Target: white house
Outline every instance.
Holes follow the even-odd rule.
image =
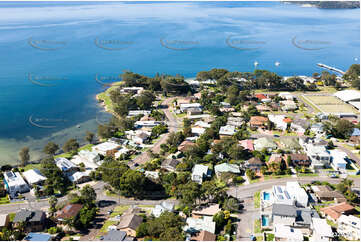
[[[163,124],[163,122],[161,121],[155,121],[151,120],[149,121],[136,121],[134,125],[136,129],[137,128],[152,128],[161,124]]]
[[[235,126],[231,125],[228,125],[220,127],[219,134],[221,136],[231,136],[235,134],[236,132]]]
[[[292,227],[281,224],[275,224],[274,227],[274,236],[276,241],[303,241],[303,235],[301,230],[299,229],[292,228]]]
[[[285,115],[276,115],[270,114],[269,113],[268,118],[271,122],[275,124],[276,129],[282,130],[286,130],[287,126],[287,124],[285,121],[284,123]]]
[[[74,174],[68,176],[68,179],[72,182],[76,184],[78,184],[90,181],[90,177],[88,172],[77,172],[73,173]]]
[[[144,91],[144,88],[142,87],[123,87],[120,91],[120,93],[127,94],[125,93],[140,94]]]
[[[230,103],[224,102],[220,102],[221,107],[226,108],[231,108],[232,107]]]
[[[331,160],[331,166],[336,170],[346,170],[347,163],[346,158],[347,158],[347,154],[344,152],[338,149],[333,149],[335,150],[329,150],[330,155],[332,156]]]
[[[211,233],[215,233],[216,224],[213,220],[213,217],[205,216],[201,219],[198,219],[190,217],[187,218],[185,227],[183,228],[185,232],[192,233],[196,232],[194,231],[199,231],[203,230],[207,231]]]
[[[274,203],[279,204],[290,205],[294,205],[295,200],[294,199],[289,193],[286,189],[286,187],[284,186],[278,185],[274,185],[272,188],[272,196],[274,200]]]
[[[240,169],[238,165],[234,164],[223,163],[215,166],[214,167],[215,172],[217,176],[221,175],[221,173],[227,173],[240,174]]]
[[[321,123],[316,123],[310,126],[312,127],[310,129],[313,133],[318,134],[322,134],[324,131],[324,125]]]
[[[191,177],[192,181],[196,182],[200,184],[202,184],[204,178],[210,176],[209,171],[209,170],[208,166],[197,164],[193,167]]]
[[[331,226],[327,224],[327,223],[326,219],[316,218],[312,218],[312,223],[311,227],[313,231],[312,238],[313,241],[331,241],[334,236]]]
[[[153,208],[152,213],[155,217],[159,217],[162,213],[167,211],[172,212],[173,212],[174,208],[174,204],[172,203],[166,202],[168,201],[164,201],[159,205],[157,205]]]
[[[4,180],[6,188],[9,194],[13,196],[17,193],[23,193],[31,191],[28,185],[22,177],[19,172],[14,172],[10,171],[4,173]]]
[[[68,172],[66,173],[74,172],[78,170],[78,168],[74,163],[63,157],[59,157],[55,159],[55,163],[58,168],[63,172]]]
[[[115,150],[120,148],[120,145],[118,143],[111,141],[107,141],[94,146],[92,148],[93,151],[97,152],[97,153],[105,156],[107,151]]]
[[[130,110],[128,114],[129,118],[130,117],[141,115],[145,116],[146,115],[150,115],[151,113],[151,111],[147,110]]]
[[[90,169],[93,170],[97,168],[101,165],[102,161],[101,163],[100,157],[98,153],[94,151],[85,150],[81,150],[78,154],[73,157],[71,161],[72,162],[77,165],[81,165],[79,164],[83,163],[86,169]]]
[[[360,218],[351,215],[345,216],[347,215],[341,215],[338,220],[337,223],[338,223],[337,232],[345,238],[349,240],[358,241],[359,241],[361,237],[360,234],[360,228],[361,224],[360,222]]]
[[[282,92],[277,95],[283,99],[289,100],[293,100],[294,98],[294,97],[291,93],[287,92]]]
[[[241,126],[245,123],[244,122],[243,118],[239,117],[228,117],[227,121],[227,125],[230,126],[240,127]]]
[[[209,128],[212,126],[208,123],[203,121],[198,121],[193,125],[203,128]]]
[[[132,130],[128,130],[130,131],[125,131],[125,135],[126,134],[128,139],[132,140],[134,143],[138,144],[142,144],[147,140],[148,140],[151,135],[151,132],[147,131],[139,130],[134,131]]]
[[[194,108],[202,108],[201,104],[199,103],[183,103],[185,104],[180,104],[180,111],[182,112],[186,112],[189,110],[187,109]]]
[[[37,169],[31,169],[22,173],[22,174],[25,179],[30,185],[34,185],[34,184],[38,185],[43,183],[47,178],[41,174],[41,172]]]
[[[306,144],[305,146],[305,150],[307,154],[311,159],[312,162],[311,165],[314,168],[322,168],[325,166],[329,166],[331,160],[331,156],[328,150],[323,146],[321,146],[313,144]]]
[[[286,189],[290,196],[294,199],[296,207],[297,206],[307,207],[308,203],[308,195],[304,189],[300,186],[298,182],[287,182],[286,185]]]
[[[191,133],[194,135],[200,136],[205,132],[205,128],[202,128],[195,127],[191,128]]]

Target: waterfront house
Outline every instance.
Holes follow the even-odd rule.
[[[150,129],[154,127],[165,123],[162,121],[136,121],[134,125],[134,126],[136,129],[145,128]]]
[[[70,174],[79,170],[79,166],[78,168],[74,163],[63,157],[59,157],[55,159],[55,163],[56,165],[62,172]]]
[[[141,94],[144,90],[144,88],[142,87],[124,87],[120,89],[120,93],[123,94]]]
[[[198,184],[202,184],[203,180],[203,179],[211,177],[211,171],[208,166],[197,164],[192,168],[191,180],[198,183]]]
[[[69,204],[65,206],[61,209],[62,210],[57,211],[55,218],[60,223],[62,223],[68,219],[72,218],[76,218],[78,215],[83,206],[82,204]]]
[[[252,158],[246,161],[245,164],[244,163],[246,169],[248,169],[252,170],[256,172],[260,171],[261,167],[265,164],[257,157],[252,157]]]
[[[86,169],[90,169],[93,170],[97,168],[101,165],[101,161],[100,156],[97,152],[88,150],[80,150],[77,155],[75,155],[71,161],[75,164],[79,165],[79,164],[83,163]]]
[[[92,150],[104,156],[106,155],[107,151],[118,150],[120,147],[121,146],[117,143],[112,141],[108,141],[99,144],[92,147]]]
[[[24,225],[22,224],[25,224],[24,229],[25,227],[25,231],[30,232],[36,232],[41,231],[44,229],[46,217],[46,213],[40,210],[32,210],[22,209],[16,213],[14,218],[12,222],[13,222],[13,228],[17,228]]]
[[[348,240],[355,241],[359,241],[361,236],[360,235],[360,218],[351,215],[347,216],[345,215],[341,215],[338,220],[337,223],[338,224],[337,228],[337,232],[342,235],[342,236]]]
[[[326,207],[321,208],[320,211],[322,215],[328,217],[326,218],[335,222],[343,215],[349,215],[355,213],[355,208],[351,205],[346,202],[342,202],[342,203],[337,204]]]
[[[9,171],[4,173],[4,180],[6,189],[10,195],[11,196],[15,196],[16,193],[25,193],[30,191],[30,189],[28,185],[22,177],[19,172],[15,172]]]
[[[216,227],[216,223],[213,221],[213,217],[209,216],[204,216],[203,218],[199,218],[199,219],[191,217],[188,217],[186,220],[186,224],[183,229],[186,233],[195,234],[203,230],[207,231],[214,234],[215,232]]]
[[[268,119],[267,117],[259,116],[252,116],[249,121],[250,127],[255,128],[263,128],[267,125]]]
[[[266,137],[261,137],[263,138],[259,138],[255,140],[254,141],[254,146],[255,150],[259,151],[263,151],[261,150],[265,149],[270,152],[273,150],[276,150],[278,147],[276,143],[270,138]]]
[[[47,178],[37,169],[31,169],[22,173],[23,176],[28,183],[28,184],[32,186],[33,185],[42,185],[43,183]]]
[[[128,113],[128,117],[132,117],[140,115],[145,116],[143,115],[148,115],[148,117],[151,113],[151,111],[147,110],[130,110]]]
[[[136,237],[136,230],[143,221],[143,217],[139,216],[135,214],[126,214],[121,216],[119,224],[117,225],[117,229],[118,229],[127,233],[128,236]]]
[[[177,170],[176,169],[177,165],[181,162],[179,160],[170,158],[168,159],[166,159],[162,162],[161,167],[161,168],[166,170],[169,171],[173,172]]]
[[[312,218],[312,228],[313,232],[312,237],[314,241],[330,241],[332,240],[334,236],[331,226],[327,223],[326,219],[316,218]]]

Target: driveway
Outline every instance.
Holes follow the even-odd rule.
[[[254,203],[252,198],[250,198],[244,200],[244,208],[242,213],[238,215],[239,222],[237,224],[237,229],[236,240],[241,241],[249,241],[250,239],[250,235],[253,234],[253,228],[254,220],[259,218],[260,216],[260,212],[259,208],[254,208]]]

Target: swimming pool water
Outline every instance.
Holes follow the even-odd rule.
[[[266,192],[264,192],[263,195],[263,199],[266,200],[270,200],[270,194]]]
[[[262,226],[269,226],[269,217],[267,216],[262,215]]]

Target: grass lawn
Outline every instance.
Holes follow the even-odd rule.
[[[128,205],[121,205],[123,206],[118,206],[115,208],[110,216],[110,217],[114,217],[118,215],[122,215],[125,211],[129,209],[131,207]]]
[[[70,159],[74,156],[70,153],[72,152],[66,152],[68,153],[64,153],[54,156],[54,158],[56,158],[63,157],[67,159]],[[85,145],[79,148],[78,151],[78,152],[82,150],[87,150],[91,151],[92,149],[93,144],[89,144]]]
[[[274,234],[270,233],[266,233],[266,241],[273,241],[274,239]]]
[[[292,177],[292,175],[265,175],[264,178],[264,180],[274,179],[278,179],[283,178]]]
[[[32,169],[36,169],[34,168],[39,169],[41,168],[41,164],[40,163],[38,164],[29,164],[24,167],[24,171],[31,170]]]
[[[333,96],[329,95],[306,95],[308,96],[304,96],[306,100],[311,102],[315,105],[317,105],[317,108],[327,113],[337,113],[341,112],[346,113],[355,113],[356,110],[350,105],[343,102],[337,98]]]
[[[9,213],[9,221],[12,222],[14,220],[16,213]]]
[[[260,219],[256,219],[254,222],[254,231],[252,231],[256,234],[263,232],[261,230],[261,223]]]
[[[313,173],[298,173],[297,176],[300,177],[315,176],[319,176],[319,174]]]
[[[0,198],[0,206],[2,204],[6,204],[10,203],[8,195],[7,195],[4,197]]]
[[[108,227],[113,225],[117,224],[117,221],[108,220],[106,221],[105,222],[100,230],[100,232],[105,233],[108,231]]]
[[[79,148],[78,151],[85,150],[91,151],[93,146],[95,145],[92,144],[88,144],[86,145],[85,145]]]
[[[255,193],[254,196],[254,207],[256,208],[260,208],[260,191],[259,191]]]
[[[337,224],[332,221],[328,219],[326,219],[328,225],[330,225],[332,227],[337,228]]]

